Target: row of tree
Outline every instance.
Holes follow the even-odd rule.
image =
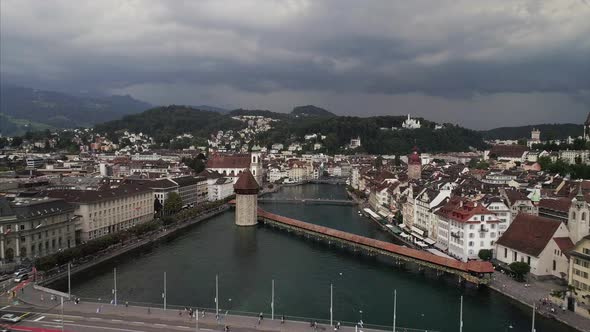
[[[550,157],[540,157],[538,160],[542,170],[547,172],[560,174],[563,176],[569,175],[573,179],[590,179],[590,165],[583,164],[581,159],[578,158],[574,164],[569,164],[562,159],[558,159],[553,162]]]

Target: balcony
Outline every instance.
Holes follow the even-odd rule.
[[[489,232],[489,229],[482,226],[479,230],[479,232]]]
[[[461,238],[462,237],[461,233],[457,232],[451,232],[451,237],[457,238]]]

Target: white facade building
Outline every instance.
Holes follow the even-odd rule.
[[[491,250],[495,249],[495,245],[498,238],[498,227],[499,221],[496,216],[482,205],[481,203],[468,201],[460,197],[454,197],[436,212],[438,219],[438,233],[437,242],[440,247],[447,250],[447,254],[463,261],[478,259],[479,251],[483,249]]]

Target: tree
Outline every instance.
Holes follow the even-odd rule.
[[[22,137],[16,136],[17,137],[13,137],[11,146],[14,147],[19,147],[23,142],[23,141]]]
[[[375,168],[380,169],[383,165],[383,158],[382,156],[378,156],[374,161],[374,164]]]
[[[183,158],[182,161],[184,163],[194,171],[198,174],[199,173],[206,169],[204,168],[206,167],[204,161],[197,156],[196,158]]]
[[[509,267],[514,274],[517,281],[524,281],[525,276],[530,272],[530,265],[524,262],[514,262],[509,265]]]
[[[492,250],[488,249],[481,249],[478,253],[478,257],[482,260],[487,261],[491,260],[493,255],[492,254]]]
[[[166,199],[164,206],[164,210],[168,213],[175,213],[181,210],[182,208],[182,200],[179,194],[175,192],[170,192],[172,193],[169,193]]]

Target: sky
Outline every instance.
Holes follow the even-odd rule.
[[[544,123],[582,123],[590,111],[590,0],[498,0],[494,1],[464,0],[403,0],[210,0],[189,1],[143,0],[60,1],[54,0],[1,0],[0,5],[0,81],[30,87],[76,93],[127,94],[155,105],[180,104],[256,109],[290,112],[294,106],[311,104],[325,108],[339,115],[404,115],[409,113],[435,121],[456,123],[476,129]]]

